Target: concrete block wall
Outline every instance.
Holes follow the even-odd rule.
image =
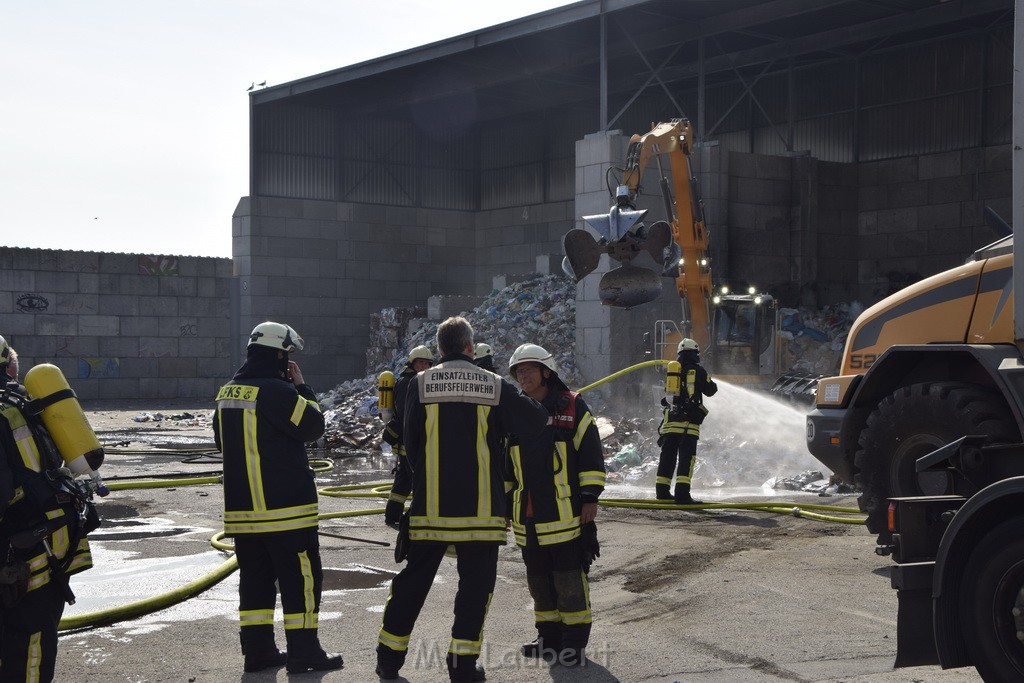
[[[789,158],[731,152],[729,158],[727,239],[728,243],[728,267],[715,273],[716,284],[728,284],[734,288],[752,285],[779,297],[793,280],[794,270],[799,270],[801,242],[794,234],[794,226],[799,224],[793,213],[798,204],[793,185],[793,159]],[[722,240],[720,232],[711,239]]]
[[[858,277],[861,301],[875,301],[919,279],[960,264],[974,250],[997,239],[998,235],[983,223],[983,209],[991,205],[1009,224],[1011,213],[1011,152],[1009,144],[906,158],[863,163],[858,166],[859,182],[858,223],[860,252]]]
[[[561,202],[478,213],[320,201],[257,197],[240,199],[233,217],[234,272],[239,278],[241,326],[244,331],[262,320],[273,319],[291,324],[306,339],[306,349],[295,357],[316,390],[325,390],[347,380],[365,375],[370,315],[384,308],[426,306],[429,296],[481,297],[490,292],[494,276],[506,272],[533,272],[538,255],[561,251],[561,236],[568,228],[572,202]]]
[[[478,212],[476,216],[477,278],[480,283],[492,283],[495,277],[535,272],[535,264],[538,258],[555,254],[562,257],[561,237],[574,226],[576,207],[572,200]],[[486,294],[491,290],[488,286],[484,291],[478,293]]]
[[[231,259],[221,258],[82,252],[12,248],[0,251],[0,332],[19,353],[22,376],[35,364],[50,363],[59,366],[80,399],[143,399],[210,398],[230,373],[230,313]]]

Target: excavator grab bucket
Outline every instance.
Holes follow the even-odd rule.
[[[662,289],[661,279],[657,273],[648,269],[626,264],[604,274],[599,283],[599,296],[602,304],[616,307],[629,308],[656,300],[660,296]]]
[[[563,252],[565,256],[563,263],[563,268],[577,283],[597,268],[601,255],[604,251],[594,238],[584,229],[572,229],[563,236]]]
[[[658,221],[651,225],[647,231],[646,236],[641,244],[641,248],[648,252],[654,261],[661,265],[665,259],[665,249],[674,244],[670,225],[664,221]]]

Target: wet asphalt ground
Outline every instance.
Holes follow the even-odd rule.
[[[736,683],[839,681],[865,683],[980,681],[973,669],[945,671],[929,666],[895,671],[896,594],[889,587],[888,560],[873,554],[874,540],[861,526],[808,520],[786,515],[726,510],[702,512],[601,507],[598,519],[603,552],[590,573],[594,626],[586,667],[573,669],[522,658],[517,647],[533,638],[532,609],[519,550],[510,545],[500,551],[498,582],[484,632],[487,680],[512,682],[587,681]],[[283,669],[243,675],[237,632],[237,572],[191,599],[150,614],[61,633],[57,672],[58,681],[374,681],[374,646],[390,578],[400,568],[392,558],[393,533],[376,513],[322,521],[321,545],[326,577],[319,631],[325,648],[345,654],[343,671],[289,677]],[[103,526],[92,535],[95,568],[72,579],[78,602],[64,613],[71,617],[148,598],[191,582],[221,565],[230,555],[211,547],[210,538],[221,529],[221,492],[218,483],[180,486],[170,482],[157,488],[115,490],[99,503]],[[213,436],[201,421],[134,422],[144,409],[122,405],[117,409],[89,409],[89,418],[104,444],[127,441],[126,446],[110,446],[102,472],[109,481],[208,476],[220,467],[215,455],[207,454]],[[425,683],[448,680],[444,668],[457,576],[453,559],[445,559],[416,627],[402,681]],[[318,476],[319,486],[387,479],[390,459],[379,456],[333,457],[330,470]],[[381,510],[383,499],[321,497],[321,512]],[[813,502],[856,507],[854,497],[810,498]],[[206,408],[156,406],[163,414],[199,413]]]

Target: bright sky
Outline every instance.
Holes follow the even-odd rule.
[[[181,0],[159,3],[146,0],[0,0],[0,224],[4,246],[75,250],[213,256],[231,256],[231,216],[240,197],[248,194],[248,88],[255,81],[274,85],[329,71],[571,3],[557,0],[386,0],[368,3],[354,0]]]

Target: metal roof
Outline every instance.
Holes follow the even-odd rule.
[[[372,60],[252,92],[251,103],[257,107],[283,101],[359,116],[424,108],[473,107],[477,122],[528,114],[562,106],[598,107],[603,79],[611,112],[627,106],[643,89],[660,89],[665,92],[694,87],[700,77],[706,86],[723,81],[738,81],[794,66],[856,56],[954,35],[981,31],[1012,16],[1013,0],[585,0],[566,6]]]

